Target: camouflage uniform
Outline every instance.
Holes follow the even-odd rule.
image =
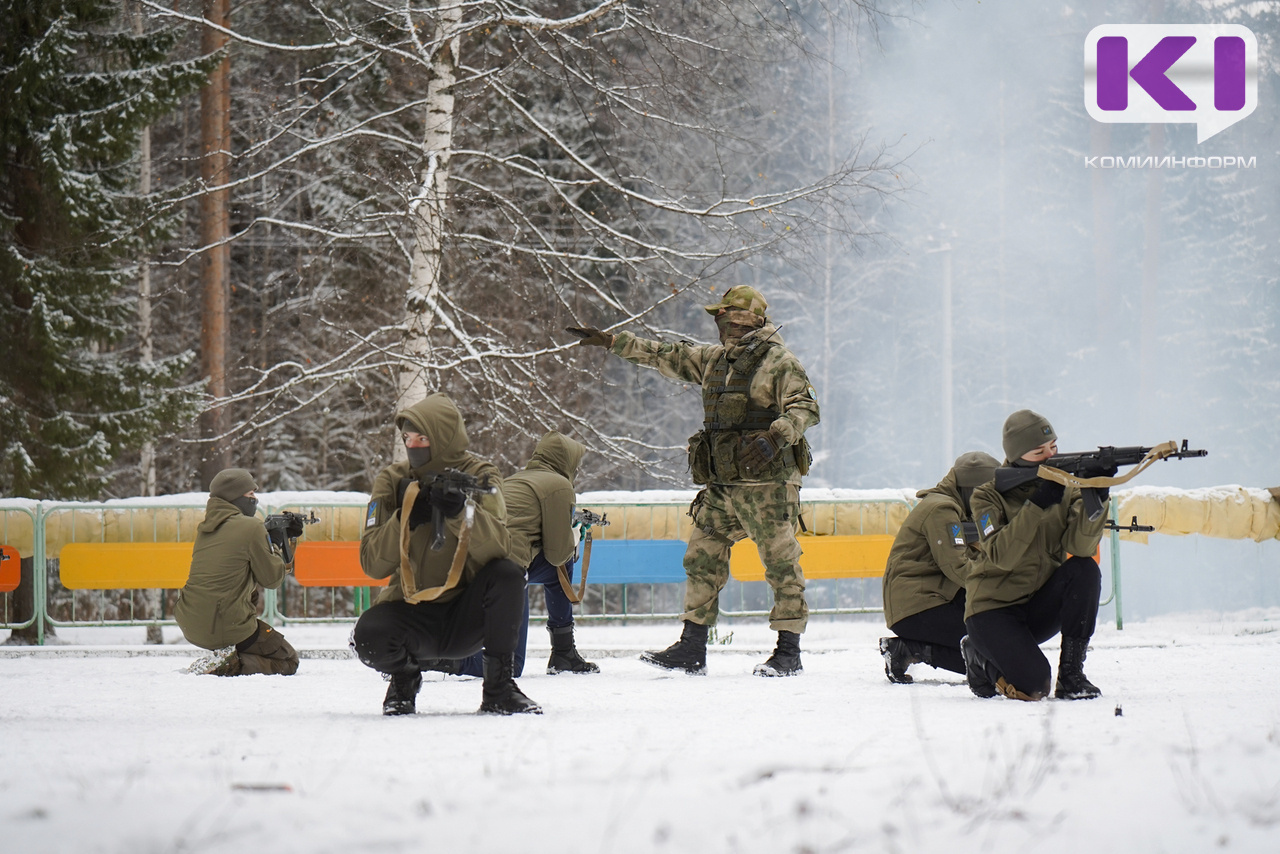
[[[769,625],[776,631],[804,632],[808,611],[804,596],[805,580],[798,561],[802,551],[794,533],[799,513],[800,465],[807,470],[808,446],[801,441],[805,431],[820,421],[816,395],[798,359],[785,346],[774,325],[764,319],[765,301],[752,289],[739,286],[730,290],[724,302],[706,308],[713,315],[726,304],[757,317],[757,328],[724,346],[658,342],[623,332],[615,335],[610,351],[635,364],[656,369],[666,377],[701,385],[707,410],[706,430],[691,439],[691,468],[697,481],[706,483],[690,510],[695,526],[684,559],[687,580],[683,619],[704,626],[714,625],[718,614],[718,597],[728,578],[731,545],[748,536],[755,542],[775,597]],[[744,379],[741,370],[735,375],[734,366],[750,349],[758,360],[745,388],[747,418],[743,422],[756,429],[736,430],[720,426],[712,401],[722,389]],[[748,473],[738,462],[741,447],[766,432],[778,450],[775,458],[764,467]]]

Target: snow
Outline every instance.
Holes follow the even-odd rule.
[[[63,629],[64,644],[41,649],[0,647],[0,836],[6,851],[75,852],[245,851],[672,852],[985,851],[1274,852],[1280,843],[1280,609],[1187,614],[1098,629],[1086,669],[1105,694],[1095,701],[1025,703],[972,697],[959,676],[916,665],[914,686],[886,682],[875,640],[885,632],[876,617],[814,620],[804,638],[804,675],[775,681],[749,675],[773,639],[760,619],[723,625],[705,678],[668,674],[639,663],[636,652],[669,644],[678,634],[677,623],[583,624],[578,645],[603,668],[598,676],[544,676],[545,635],[535,628],[523,689],[546,708],[544,716],[480,717],[478,680],[428,674],[413,718],[383,718],[381,678],[344,654],[348,626],[290,626],[283,631],[305,655],[298,676],[221,679],[179,672],[198,652],[181,641],[145,648],[141,629]],[[1044,647],[1056,664],[1056,640]]]

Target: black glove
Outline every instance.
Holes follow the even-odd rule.
[[[580,338],[579,346],[597,346],[607,348],[611,347],[614,341],[614,335],[594,327],[565,327],[566,331]]]
[[[1039,484],[1028,500],[1042,509],[1046,509],[1061,502],[1065,493],[1065,487],[1060,483],[1048,480],[1040,479]]]
[[[1080,478],[1103,477],[1114,477],[1118,471],[1118,467],[1110,463],[1104,463],[1100,461],[1093,461],[1082,466],[1078,474]]]
[[[452,518],[461,513],[464,508],[466,500],[466,495],[460,492],[452,493],[448,492],[441,484],[433,483],[430,488],[428,499],[430,505],[439,509],[445,518]]]
[[[770,430],[758,435],[744,444],[739,453],[739,462],[744,471],[750,474],[763,469],[775,458],[778,452],[779,443]]]
[[[285,529],[279,528],[274,528],[268,531],[268,536],[271,543],[282,550],[285,548],[287,541]]]
[[[423,524],[430,522],[431,518],[431,503],[429,499],[429,490],[425,488],[419,492],[409,516],[408,521],[409,527],[411,531]]]
[[[301,519],[295,519],[291,518],[288,522],[285,531],[288,538],[295,539],[303,535],[305,530],[305,526]]]

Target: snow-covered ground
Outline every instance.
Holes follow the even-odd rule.
[[[1280,845],[1280,610],[1169,617],[1098,629],[1086,670],[1105,692],[1097,701],[1024,703],[974,698],[958,676],[916,665],[912,687],[887,683],[875,645],[883,630],[874,618],[815,619],[805,637],[805,674],[793,679],[765,680],[750,675],[773,639],[759,620],[721,627],[732,642],[713,649],[706,678],[666,674],[637,662],[634,652],[674,641],[678,624],[580,625],[579,645],[600,662],[602,674],[584,677],[541,675],[546,645],[531,648],[530,670],[519,682],[547,710],[544,716],[479,717],[480,681],[428,674],[414,718],[382,718],[383,681],[351,658],[307,657],[296,677],[196,678],[179,672],[195,654],[182,642],[144,649],[141,630],[76,630],[46,651],[0,649],[0,850],[7,852],[487,852],[1022,852],[1276,852]],[[346,627],[287,627],[286,634],[307,656],[340,655]]]

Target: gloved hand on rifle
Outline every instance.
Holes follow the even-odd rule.
[[[305,525],[301,518],[290,518],[285,529],[285,533],[289,539],[296,539],[302,536],[305,530]]]
[[[777,455],[783,443],[772,428],[768,430],[757,434],[745,441],[739,453],[739,463],[746,473],[752,474],[766,467]]]
[[[606,332],[594,327],[565,327],[566,331],[580,338],[579,346],[596,346],[610,348],[614,342],[615,336],[611,333]]]
[[[1118,471],[1118,467],[1112,463],[1106,463],[1099,461],[1090,461],[1081,466],[1077,476],[1081,478],[1104,477],[1114,477]]]
[[[1064,485],[1055,481],[1039,479],[1037,489],[1029,496],[1029,501],[1042,509],[1047,509],[1061,502],[1065,493]]]
[[[287,534],[285,529],[281,528],[268,529],[268,537],[270,542],[277,548],[281,550],[285,549],[287,545]]]
[[[424,486],[420,492],[409,517],[409,530],[414,530],[420,525],[430,521],[433,507],[438,508],[445,518],[451,518],[461,513],[465,505],[466,495],[459,493],[450,493],[442,484],[432,483]]]

